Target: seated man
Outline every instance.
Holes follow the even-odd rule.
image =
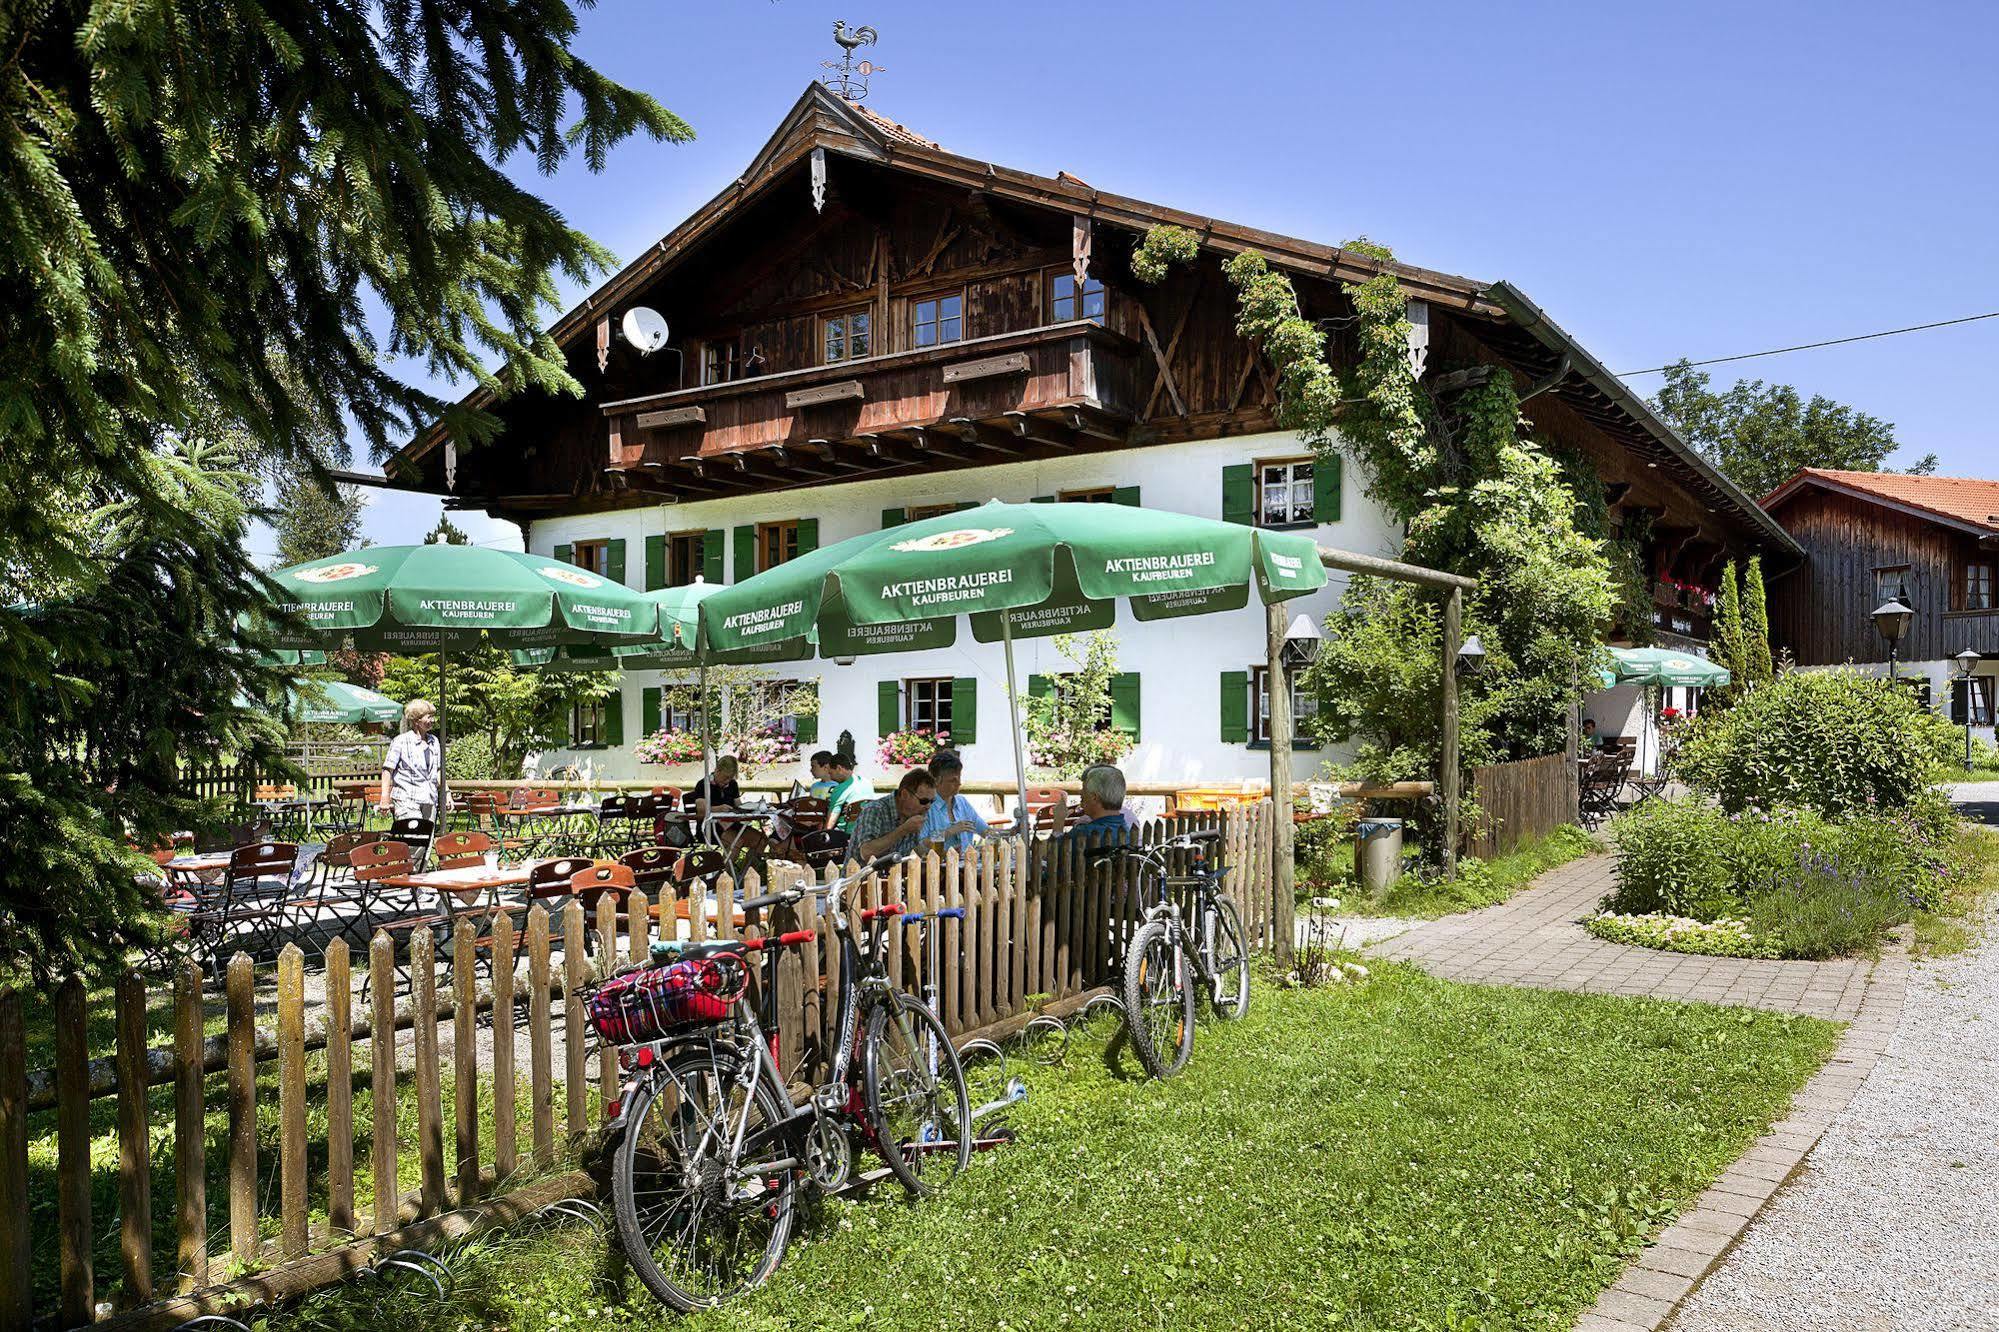
[[[1108,841],[1124,838],[1138,820],[1125,810],[1126,782],[1122,772],[1113,765],[1103,764],[1086,769],[1081,778],[1080,819],[1071,811],[1066,798],[1054,805],[1054,826],[1059,837],[1068,838],[1080,836],[1092,841]]]
[[[741,796],[738,780],[739,764],[734,755],[723,755],[716,762],[712,777],[699,780],[688,790],[683,798],[685,806],[704,819],[713,811],[733,811],[740,804]]]
[[[851,841],[854,859],[866,861],[886,855],[906,856],[918,851],[928,809],[935,797],[935,785],[927,770],[917,769],[905,774],[895,791],[860,806]]]
[[[956,750],[937,750],[927,767],[936,787],[936,798],[929,808],[920,836],[925,843],[937,843],[940,849],[955,849],[962,853],[970,848],[974,835],[985,835],[989,831],[986,822],[960,793],[963,779],[963,762]]]
[[[1583,717],[1581,724],[1580,746],[1583,752],[1587,753],[1599,751],[1604,748],[1604,738],[1598,733],[1596,720],[1591,717]]]
[[[826,797],[829,802],[829,828],[850,825],[864,803],[875,798],[876,793],[867,778],[856,776],[854,756],[844,752],[834,752],[827,766],[828,775],[834,784],[831,793]]]

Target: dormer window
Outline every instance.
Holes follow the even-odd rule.
[[[1079,286],[1072,272],[1064,270],[1050,274],[1049,297],[1051,322],[1058,323],[1087,318],[1101,326],[1106,322],[1106,292],[1102,283],[1093,278],[1088,279]]]
[[[832,364],[868,357],[871,353],[871,314],[865,307],[827,315],[822,320],[823,363]]]
[[[955,342],[962,339],[962,294],[953,293],[918,300],[912,303],[912,345],[919,348]]]

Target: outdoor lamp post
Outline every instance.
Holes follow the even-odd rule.
[[[1456,663],[1459,674],[1477,674],[1482,668],[1487,656],[1478,635],[1472,635],[1465,639],[1457,654]]]
[[[1285,632],[1282,653],[1283,663],[1293,670],[1305,668],[1316,658],[1323,644],[1323,637],[1313,618],[1309,614],[1300,613],[1290,623]]]
[[[1967,770],[1971,768],[1973,761],[1973,727],[1975,715],[1972,681],[1973,674],[1982,659],[1982,654],[1972,648],[1967,648],[1954,656],[1962,691],[1964,714],[1965,748],[1965,766]]]
[[[1890,674],[1891,679],[1897,678],[1897,655],[1898,645],[1905,635],[1915,612],[1897,596],[1883,603],[1872,612],[1872,617],[1878,630],[1888,646]]]

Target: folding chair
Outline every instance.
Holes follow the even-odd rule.
[[[676,851],[668,847],[652,846],[629,851],[619,857],[619,862],[632,871],[635,888],[657,899],[662,889],[675,890],[674,866],[679,857]]]
[[[444,870],[483,865],[486,854],[497,846],[495,839],[484,831],[471,830],[447,833],[434,839],[430,851],[430,868]]]
[[[844,862],[850,843],[850,835],[845,829],[821,829],[805,833],[793,839],[791,850],[794,857],[809,866],[816,868]]]
[[[432,841],[435,834],[435,823],[418,815],[395,819],[391,824],[386,835],[388,839],[402,843],[408,850],[411,865],[419,869],[426,863]]]
[[[268,958],[276,957],[288,918],[284,903],[290,892],[298,855],[296,843],[264,841],[234,849],[223,881],[220,907],[222,915],[218,946],[234,945],[257,960],[261,947],[268,947]],[[211,967],[224,960],[217,956],[211,959]]]
[[[352,875],[352,854],[359,847],[383,839],[380,832],[345,831],[331,837],[316,860],[309,876],[285,904],[294,933],[318,922],[321,911],[354,908],[353,914],[341,923],[336,937],[344,937],[364,948],[370,933],[365,891]]]

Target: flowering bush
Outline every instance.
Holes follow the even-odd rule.
[[[800,749],[796,736],[778,724],[774,723],[747,735],[738,738],[734,752],[744,767],[753,773],[761,767],[793,763],[800,758]]]
[[[702,755],[701,736],[691,731],[663,729],[638,741],[633,748],[639,763],[646,764],[683,764],[700,762]]]
[[[878,761],[884,767],[924,767],[938,751],[948,747],[950,732],[942,729],[933,731],[927,727],[892,732],[882,737],[877,750]]]
[[[1587,932],[1610,942],[1694,954],[1729,957],[1772,958],[1783,955],[1776,941],[1756,935],[1748,921],[1727,916],[1708,921],[1661,913],[1636,914],[1602,913],[1585,921]]]
[[[1133,748],[1134,742],[1129,734],[1114,730],[1055,730],[1039,735],[1030,735],[1026,751],[1028,762],[1035,767],[1060,773],[1077,772],[1092,765],[1117,763]]]

